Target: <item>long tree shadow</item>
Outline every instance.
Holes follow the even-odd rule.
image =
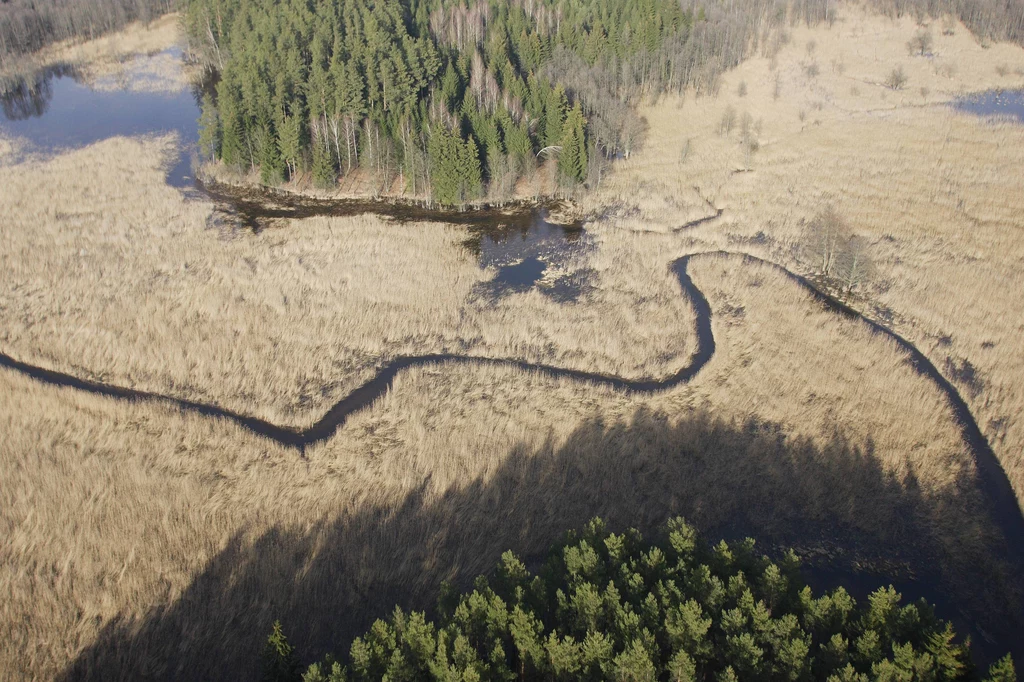
[[[606,424],[597,418],[578,427],[564,443],[515,448],[493,476],[441,491],[428,479],[392,508],[377,506],[296,529],[275,527],[250,542],[240,532],[173,604],[135,620],[110,623],[66,671],[63,680],[175,679],[180,680],[253,679],[258,676],[260,645],[277,618],[306,661],[330,651],[344,656],[352,639],[395,606],[430,610],[443,579],[464,587],[477,574],[489,571],[507,548],[535,563],[564,532],[599,514],[613,528],[653,529],[671,515],[684,515],[710,538],[751,535],[766,552],[791,543],[811,557],[810,579],[841,576],[855,593],[895,581],[908,597],[922,596],[940,603],[940,616],[953,619],[961,632],[969,631],[983,660],[1013,650],[1020,664],[1022,634],[1019,573],[1005,552],[1005,538],[993,536],[975,480],[960,481],[950,490],[929,490],[911,475],[900,480],[882,469],[869,443],[858,447],[838,433],[824,444],[786,438],[775,424],[727,423],[699,411],[680,421],[640,408],[629,421]]]

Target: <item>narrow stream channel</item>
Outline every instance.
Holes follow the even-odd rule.
[[[554,226],[544,218],[553,207],[524,203],[466,211],[451,211],[399,203],[315,199],[281,192],[206,186],[193,182],[189,162],[197,134],[198,109],[194,93],[164,95],[140,92],[96,92],[77,82],[71,69],[57,67],[3,97],[3,131],[30,141],[30,151],[50,153],[91,143],[111,136],[177,132],[181,152],[168,171],[168,183],[182,188],[195,186],[220,205],[228,208],[244,226],[257,231],[273,220],[372,213],[400,221],[439,221],[466,226],[482,266],[496,269],[494,288],[479,293],[499,297],[509,290],[538,286],[549,267],[556,269],[565,253],[559,243],[572,243],[577,250],[589,248],[586,234],[580,225]],[[815,287],[809,280],[776,264],[741,253],[714,252],[688,255],[673,262],[670,267],[694,309],[698,347],[685,368],[662,380],[636,380],[510,359],[441,354],[398,356],[381,366],[373,378],[334,404],[316,423],[303,430],[289,428],[214,405],[96,382],[26,363],[0,352],[0,365],[46,384],[69,388],[121,400],[162,402],[192,413],[229,420],[249,431],[305,453],[306,447],[330,439],[354,413],[369,407],[389,390],[400,371],[414,367],[462,364],[508,367],[637,394],[652,394],[684,384],[698,374],[716,352],[711,311],[707,300],[686,271],[691,259],[725,255],[774,268],[811,293],[825,308],[844,317],[861,320],[878,334],[896,342],[915,371],[931,380],[946,398],[977,465],[978,484],[988,502],[992,521],[1005,539],[1005,556],[1018,568],[1024,566],[1024,518],[1008,479],[962,396],[922,352],[902,336],[862,315]],[[585,271],[566,281],[549,283],[553,299],[571,301],[589,286]],[[540,235],[540,239],[513,241],[515,233]],[[979,113],[988,113],[993,105],[986,101],[978,103]],[[928,598],[941,602],[941,591],[926,590]],[[1016,637],[1016,651],[1020,656],[1024,638]],[[858,579],[844,578],[855,592]]]

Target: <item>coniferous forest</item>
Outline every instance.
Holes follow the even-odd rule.
[[[969,643],[961,642],[950,625],[937,618],[927,602],[905,603],[891,586],[876,591],[860,604],[841,587],[818,597],[801,581],[797,556],[788,551],[777,563],[755,552],[753,540],[709,546],[683,519],[672,519],[655,541],[646,540],[636,531],[612,534],[598,518],[554,547],[537,576],[509,551],[505,553],[492,578],[478,577],[471,591],[444,590],[434,620],[398,609],[353,642],[346,664],[330,656],[301,672],[298,655],[278,622],[264,647],[263,677],[270,682],[339,682],[346,680],[595,680],[646,681],[825,680],[839,682],[982,679],[969,660]],[[1008,655],[991,666],[985,682],[1012,682],[1017,676]]]
[[[827,17],[825,0],[806,0],[794,7],[772,0],[731,3],[684,3],[673,0],[533,0],[524,3],[435,0],[286,0],[189,0],[186,12],[187,31],[194,56],[221,75],[215,96],[205,98],[201,141],[204,154],[243,170],[259,171],[263,183],[275,184],[307,172],[324,188],[357,169],[374,174],[385,187],[399,181],[401,190],[451,205],[482,197],[503,198],[511,194],[518,179],[533,170],[540,159],[557,158],[559,180],[565,184],[598,183],[605,161],[630,154],[643,139],[643,123],[631,106],[641,98],[687,89],[713,90],[719,72],[737,63],[767,35],[758,32],[794,17],[813,22]]]

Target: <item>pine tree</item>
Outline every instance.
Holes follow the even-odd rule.
[[[969,664],[969,642],[957,643],[953,629],[937,619],[923,602],[903,606],[894,590],[879,590],[866,605],[858,608],[841,588],[816,599],[785,557],[777,565],[755,552],[753,542],[704,544],[684,521],[676,518],[656,543],[645,542],[635,530],[616,536],[597,520],[554,547],[540,575],[534,575],[511,553],[504,554],[493,580],[480,575],[469,593],[442,586],[436,621],[396,608],[388,620],[379,620],[351,645],[351,677],[358,682],[382,680],[597,680],[693,682],[697,680],[827,680],[834,682],[881,680],[979,681],[980,677]],[[430,145],[436,154],[442,146],[458,155],[471,151],[475,141],[441,128]],[[310,667],[304,682],[337,682],[345,671],[329,659]],[[991,667],[986,682],[1016,682],[1013,664],[1009,656]],[[774,595],[778,603],[770,613],[764,601]],[[884,641],[873,627],[891,629]]]
[[[985,682],[1016,682],[1017,678],[1013,661],[1009,654],[1005,656],[990,667]]]
[[[626,649],[614,659],[614,666],[615,672],[614,679],[620,682],[653,682],[656,678],[656,670],[647,651],[641,641],[637,639],[628,645]]]
[[[272,633],[268,638],[263,651],[263,682],[301,682],[302,677],[298,660],[293,648],[289,643],[283,632],[280,621],[275,621]]]

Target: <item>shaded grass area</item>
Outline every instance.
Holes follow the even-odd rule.
[[[463,586],[474,576],[491,568],[505,548],[536,559],[567,529],[600,514],[614,528],[654,528],[670,515],[683,514],[708,534],[753,535],[766,548],[778,543],[834,548],[827,563],[869,565],[883,557],[888,566],[906,564],[924,590],[951,595],[941,613],[977,634],[981,625],[994,639],[977,645],[991,655],[1020,644],[1019,602],[1003,566],[977,553],[999,552],[970,538],[955,557],[929,532],[944,509],[943,494],[924,493],[911,474],[902,481],[883,470],[872,452],[855,446],[838,433],[821,446],[806,440],[787,443],[763,423],[732,424],[698,411],[677,422],[661,412],[639,409],[622,421],[591,420],[576,428],[564,443],[514,447],[496,473],[432,495],[428,478],[395,506],[371,506],[315,523],[273,527],[251,539],[239,533],[219,552],[172,605],[136,620],[110,622],[64,674],[66,680],[160,677],[189,680],[255,677],[260,643],[275,619],[281,619],[290,637],[307,658],[346,649],[349,641],[397,603],[407,608],[430,608],[442,578]]]

